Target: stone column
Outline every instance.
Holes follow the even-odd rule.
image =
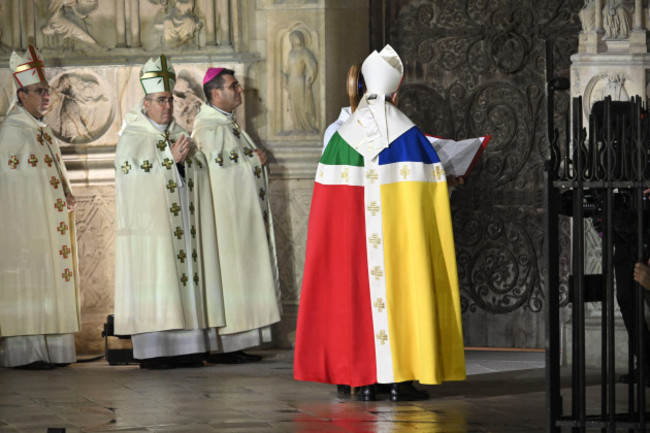
[[[633,30],[643,30],[643,0],[635,0],[635,4],[633,24]]]
[[[601,32],[603,29],[603,19],[602,15],[603,5],[603,0],[595,0],[595,7],[594,14],[595,22],[595,26],[594,30],[597,32]]]
[[[22,21],[21,17],[23,16],[21,9],[22,2],[19,0],[13,0],[11,8],[12,16],[12,20],[14,24],[12,27],[12,47],[18,51],[25,49],[25,42],[22,37]]]
[[[130,26],[130,33],[132,38],[130,44],[131,47],[141,47],[140,32],[140,27],[139,0],[129,0],[130,10],[130,18],[129,22]]]
[[[124,0],[116,0],[116,6],[115,4],[116,14],[116,28],[117,38],[116,47],[127,47],[126,24],[126,18]]]

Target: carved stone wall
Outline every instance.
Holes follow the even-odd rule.
[[[546,157],[545,40],[551,40],[555,51],[555,76],[568,77],[569,56],[577,51],[580,23],[577,13],[583,4],[583,0],[530,0],[378,1],[370,9],[384,8],[386,15],[375,19],[373,42],[377,47],[384,39],[396,48],[405,63],[406,75],[401,90],[399,105],[425,132],[456,139],[491,134],[492,138],[478,165],[464,186],[456,189],[452,197],[452,212],[461,290],[465,344],[469,346],[513,347],[544,347],[544,305],[542,257],[543,230],[542,186],[543,164]],[[568,113],[568,95],[561,93],[556,96],[556,112],[559,120]],[[563,121],[557,125],[563,133],[565,127]]]
[[[175,116],[177,122],[190,131],[199,105],[203,101],[202,78],[207,67],[227,67],[233,69],[244,89],[244,103],[237,111],[238,122],[270,155],[271,188],[284,314],[281,323],[275,327],[275,344],[285,347],[293,345],[304,258],[308,215],[316,166],[321,153],[323,129],[336,118],[342,105],[348,105],[344,84],[349,65],[365,57],[368,51],[368,0],[83,0],[0,0],[0,122],[14,97],[15,90],[8,66],[11,51],[23,51],[33,42],[43,54],[47,77],[54,91],[47,119],[59,139],[78,204],[76,215],[81,279],[82,330],[77,336],[77,350],[80,355],[103,352],[101,329],[107,315],[113,312],[114,274],[114,152],[125,113],[138,104],[143,93],[137,76],[145,60],[164,52],[176,69]]]

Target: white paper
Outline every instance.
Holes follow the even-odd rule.
[[[431,136],[427,136],[434,148],[444,168],[447,175],[451,175],[459,177],[465,175],[473,160],[476,154],[480,149],[482,144],[486,137],[477,137],[458,141],[450,139],[445,139]]]

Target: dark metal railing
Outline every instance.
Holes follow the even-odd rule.
[[[649,336],[645,319],[645,289],[632,281],[633,263],[648,261],[645,189],[650,189],[650,119],[639,97],[629,101],[612,101],[609,97],[590,108],[588,131],[583,124],[583,102],[580,97],[573,100],[571,137],[560,137],[558,131],[549,126],[550,157],[545,167],[544,205],[546,214],[544,254],[546,267],[547,311],[546,342],[547,432],[559,432],[570,428],[572,432],[583,432],[589,429],[611,432],[624,430],[646,432],[646,384],[650,382],[647,358]],[[601,392],[593,395],[594,386],[588,386],[585,353],[585,303],[596,301],[602,306],[599,382]],[[560,345],[560,283],[564,279],[570,280],[572,315],[570,386],[562,391]],[[602,239],[602,275],[585,275],[585,219],[592,220]],[[627,374],[627,385],[619,383],[616,366],[615,310],[617,299],[629,336]],[[559,260],[561,249],[568,246],[559,239],[560,214],[572,216],[571,247],[571,275],[560,275]]]

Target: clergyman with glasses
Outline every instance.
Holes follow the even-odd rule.
[[[17,88],[16,99],[4,121],[0,125],[0,213],[0,221],[10,230],[5,230],[0,248],[0,366],[33,369],[50,369],[76,362],[74,334],[80,330],[78,273],[77,268],[74,213],[75,201],[58,143],[44,118],[50,103],[50,87],[45,76],[44,61],[36,48],[31,44],[23,55],[13,52],[10,58],[10,68]]]
[[[144,99],[126,115],[116,150],[115,167],[116,171],[115,304],[114,330],[116,335],[131,335],[134,358],[140,360],[140,368],[159,369],[202,366],[206,353],[217,348],[216,327],[225,325],[219,268],[211,265],[218,260],[207,163],[203,154],[173,118],[174,101],[172,94],[176,78],[174,69],[165,56],[161,55],[147,61],[139,76],[145,95]]]
[[[275,245],[268,189],[268,178],[266,168],[267,156],[238,124],[235,117],[235,109],[242,104],[242,88],[233,70],[222,68],[208,68],[203,80],[203,87],[207,102],[202,105],[196,117],[192,135],[208,160],[218,243],[219,260],[217,264],[221,271],[226,324],[218,330],[219,348],[208,360],[219,363],[246,363],[260,360],[260,356],[243,351],[272,340],[270,325],[280,320],[279,288]]]

